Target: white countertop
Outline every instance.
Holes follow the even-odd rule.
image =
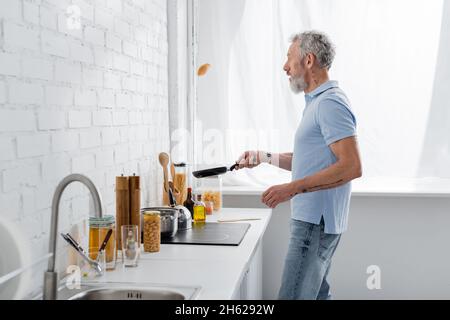
[[[155,254],[143,253],[140,259],[138,268],[125,268],[119,263],[114,271],[107,272],[101,281],[113,282],[142,283],[149,283],[165,285],[193,287],[201,287],[200,293],[197,298],[204,300],[224,300],[231,299],[240,282],[258,244],[261,240],[270,219],[272,211],[268,209],[224,209],[219,213],[207,217],[207,222],[215,222],[219,219],[260,218],[262,220],[244,222],[252,225],[239,246],[212,246],[190,245],[161,245],[161,251]]]

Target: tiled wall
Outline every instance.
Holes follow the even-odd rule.
[[[159,205],[161,173],[157,163],[157,154],[169,148],[168,120],[167,63],[168,52],[166,0],[0,0],[0,215],[18,223],[30,241],[34,259],[47,253],[52,196],[56,186],[63,177],[71,173],[82,173],[93,179],[102,196],[106,213],[113,214],[115,209],[115,177],[121,173],[142,175],[142,203]],[[67,189],[61,205],[60,228],[65,228],[86,218],[92,206],[90,198],[84,187],[75,184]],[[77,28],[76,10],[69,12],[70,5],[81,10],[81,27]]]

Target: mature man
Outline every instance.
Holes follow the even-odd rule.
[[[356,137],[356,119],[350,108],[348,99],[336,81],[330,81],[328,73],[335,56],[334,46],[324,33],[310,31],[293,36],[284,70],[290,78],[291,89],[296,93],[305,92],[306,106],[299,126],[296,133],[293,153],[274,154],[261,151],[247,151],[238,160],[239,168],[252,168],[264,162],[292,171],[292,182],[271,187],[262,196],[262,202],[272,209],[281,203],[291,199],[292,213],[290,242],[279,294],[279,299],[331,299],[330,288],[327,280],[332,258],[340,240],[341,234],[347,230],[347,226],[351,187],[351,181],[362,176],[362,169]]]

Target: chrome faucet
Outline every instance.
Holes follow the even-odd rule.
[[[77,174],[66,176],[57,187],[53,197],[52,206],[52,214],[50,232],[49,250],[52,254],[48,264],[48,269],[44,276],[43,300],[55,300],[57,296],[58,274],[55,270],[56,258],[56,247],[59,211],[59,206],[62,194],[66,187],[73,182],[79,182],[85,185],[89,190],[93,198],[94,203],[95,215],[97,217],[103,217],[101,197],[97,189],[91,180],[85,176]]]

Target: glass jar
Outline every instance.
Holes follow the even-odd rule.
[[[211,215],[213,214],[214,206],[214,202],[210,201],[206,201],[205,203],[206,213],[207,215]]]
[[[159,211],[145,211],[143,215],[143,234],[144,248],[144,252],[151,253],[160,252],[161,234],[161,219]]]
[[[186,202],[187,196],[187,167],[185,163],[177,163],[179,164],[174,164],[175,170],[175,174],[174,181],[173,181],[175,189],[179,191],[179,193],[175,198],[177,204],[183,204],[185,200]]]
[[[139,229],[137,225],[121,225],[121,232],[122,246],[121,251],[122,255],[122,259],[124,267],[137,267],[140,254],[139,233]]]
[[[112,233],[107,243],[105,250],[106,270],[114,270],[116,265],[116,232],[115,217],[111,215],[108,215],[101,218],[93,217],[89,217],[89,255],[91,259],[96,260],[98,255],[98,251],[102,245],[109,231],[112,230]]]
[[[215,212],[219,212],[222,208],[223,201],[222,188],[222,176],[215,176],[206,178],[198,179],[200,182],[200,186],[197,193],[202,193],[202,199],[205,203],[209,202],[213,202],[213,208]]]

